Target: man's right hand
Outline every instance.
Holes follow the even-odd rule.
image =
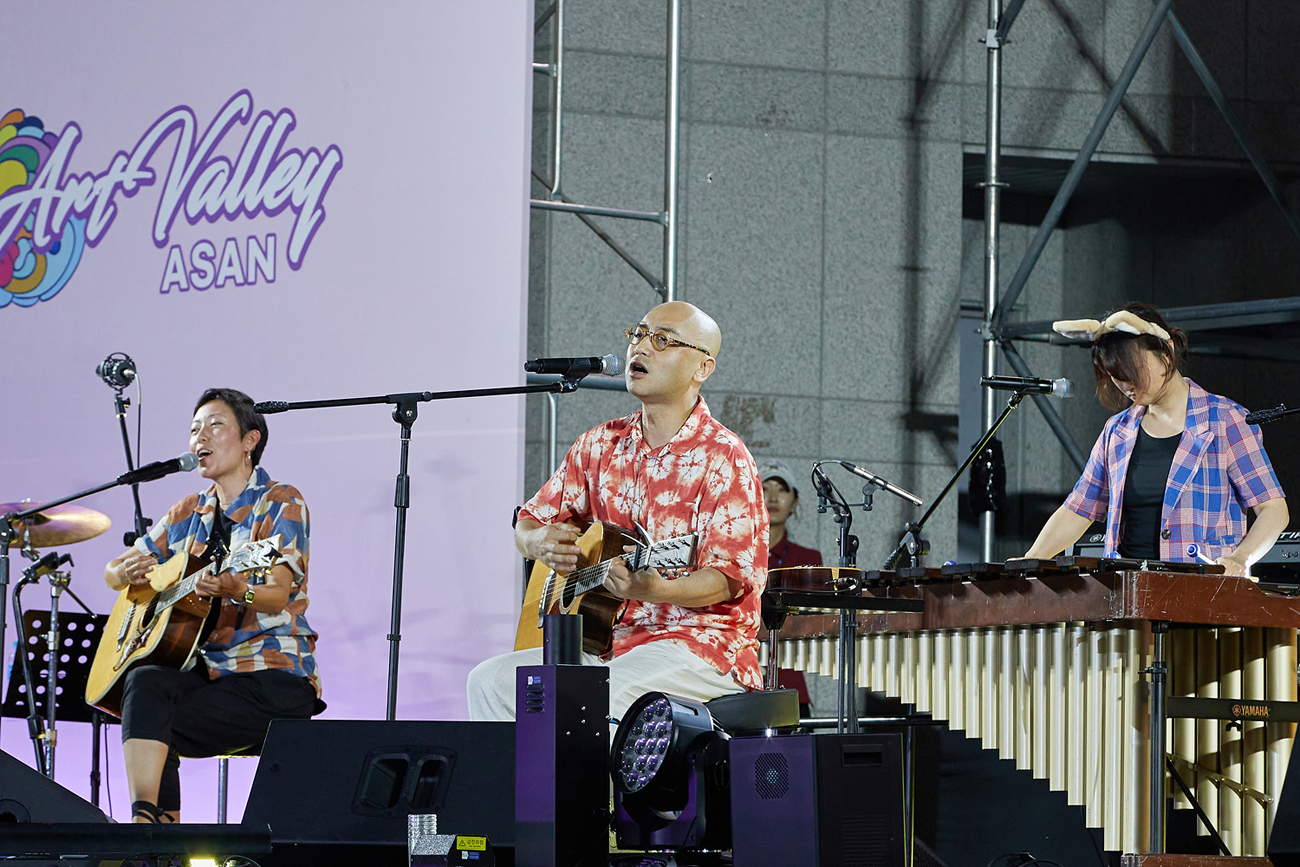
[[[577,568],[580,549],[573,543],[582,532],[576,526],[566,523],[555,523],[521,530],[523,552],[527,558],[541,562],[556,572],[567,573]]]

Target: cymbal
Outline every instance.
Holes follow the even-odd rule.
[[[41,548],[71,544],[96,537],[110,528],[111,520],[101,512],[70,504],[64,504],[33,515],[15,525],[17,535],[10,542],[11,547],[22,545],[25,536],[34,547]],[[0,516],[15,512],[26,511],[42,504],[25,502],[0,504]]]

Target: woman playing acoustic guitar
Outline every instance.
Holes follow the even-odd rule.
[[[198,457],[200,475],[212,482],[210,487],[177,503],[159,524],[106,567],[106,583],[115,590],[148,583],[151,569],[181,553],[217,564],[256,541],[280,536],[272,566],[256,573],[206,569],[193,592],[215,608],[207,620],[211,630],[182,669],[140,663],[126,673],[122,693],[122,736],[134,821],[148,823],[180,821],[179,757],[249,754],[259,751],[271,719],[307,718],[324,709],[313,651],[316,635],[305,620],[308,552],[308,513],[297,489],[274,481],[259,464],[267,439],[267,426],[247,395],[231,389],[208,389],[196,403],[188,449]]]

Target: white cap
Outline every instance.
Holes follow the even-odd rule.
[[[790,489],[796,489],[795,475],[784,461],[773,459],[766,459],[759,462],[758,467],[760,473],[761,481],[765,482],[771,479],[779,479]]]

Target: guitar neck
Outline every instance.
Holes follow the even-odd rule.
[[[688,568],[693,560],[694,546],[692,536],[679,537],[645,547],[639,546],[634,550],[571,573],[568,578],[575,594],[587,593],[603,584],[613,563],[621,559],[630,570],[637,571],[648,568]],[[690,556],[683,559],[679,553],[688,539]]]
[[[194,591],[200,578],[210,570],[211,566],[205,566],[158,594],[157,600],[156,611],[162,611],[183,599]]]
[[[226,557],[222,568],[226,571],[239,572],[252,568],[262,568],[272,566],[272,554],[278,554],[281,536],[278,534],[265,540],[243,543]],[[210,563],[202,568],[183,578],[174,585],[159,593],[156,599],[156,610],[161,611],[175,604],[195,591],[198,581],[206,574],[210,574],[214,565]]]

